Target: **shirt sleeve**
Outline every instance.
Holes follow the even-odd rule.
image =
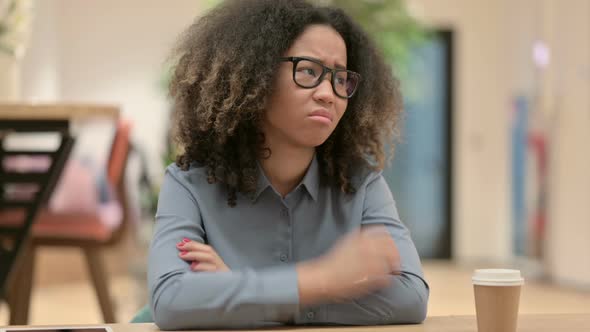
[[[389,287],[349,302],[324,305],[323,323],[332,324],[361,325],[420,323],[426,318],[429,287],[424,277],[419,257],[408,230],[400,220],[392,194],[383,176],[379,173],[373,173],[368,181],[363,211],[362,226],[375,225],[384,225],[393,238],[399,251],[401,260],[401,276],[391,276],[392,282]]]
[[[164,179],[159,198],[155,230],[148,257],[148,283],[151,308],[156,325],[163,330],[232,327],[256,327],[272,325],[292,319],[294,314],[298,311],[298,297],[297,274],[294,266],[284,266],[261,269],[242,269],[225,272],[192,272],[188,263],[179,258],[176,246],[184,237],[203,242],[206,237],[197,201],[182,179],[168,168]]]

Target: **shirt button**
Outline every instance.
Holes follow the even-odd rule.
[[[283,262],[286,262],[288,258],[289,257],[285,254],[281,254],[280,256],[280,260]]]
[[[284,208],[282,209],[281,210],[280,214],[282,217],[286,217],[290,214],[289,213],[288,209]]]
[[[313,320],[315,316],[315,313],[313,312],[307,312],[306,316],[307,316],[308,319]]]

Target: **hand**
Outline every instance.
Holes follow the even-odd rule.
[[[184,238],[183,241],[178,243],[177,248],[180,252],[179,257],[187,262],[191,262],[190,269],[193,271],[228,271],[230,270],[220,257],[212,247],[201,243]]]
[[[373,226],[353,232],[340,239],[328,253],[318,259],[303,263],[298,266],[300,289],[303,304],[312,304],[329,301],[331,302],[344,301],[357,298],[387,286],[391,281],[391,274],[399,273],[400,265],[399,252],[390,234],[382,227]]]

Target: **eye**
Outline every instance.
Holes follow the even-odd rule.
[[[316,77],[317,75],[316,71],[315,69],[310,67],[306,67],[300,66],[301,67],[297,69],[297,72],[311,76]]]
[[[337,72],[335,80],[335,83],[339,86],[346,86],[347,84],[347,73],[345,72]]]

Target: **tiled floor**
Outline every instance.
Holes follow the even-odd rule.
[[[30,320],[30,324],[58,324],[66,322],[72,324],[101,323],[101,318],[94,294],[88,283],[82,282],[72,282],[65,284],[55,284],[36,289],[34,293]],[[425,272],[431,287],[431,295],[429,303],[429,316],[474,314],[473,293],[470,278],[472,270],[464,267],[459,267],[447,262],[431,261],[425,263]],[[521,313],[571,313],[590,312],[590,292],[582,292],[553,286],[532,281],[527,281],[521,297]],[[143,287],[129,277],[118,277],[113,280],[112,287],[117,306],[118,319],[122,322],[129,321],[135,312],[143,303],[142,297]],[[8,323],[8,313],[5,305],[0,310],[0,326]]]

